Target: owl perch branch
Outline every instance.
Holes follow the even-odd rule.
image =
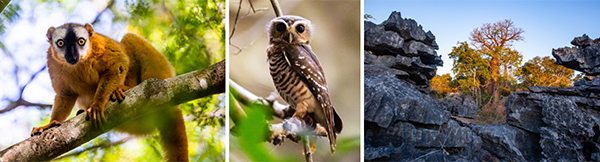
[[[272,92],[268,97],[260,97],[250,92],[233,81],[229,79],[230,92],[237,102],[247,106],[253,104],[259,104],[271,109],[266,111],[272,113],[269,115],[285,120],[281,123],[273,124],[269,126],[271,134],[267,141],[276,145],[280,144],[286,138],[290,139],[295,142],[299,142],[302,129],[298,129],[304,127],[304,123],[291,117],[295,111],[288,106],[280,103],[276,100],[277,94]],[[230,108],[230,116],[234,124],[247,116],[242,107],[239,105],[233,108]],[[324,127],[317,125],[317,127],[313,130],[312,135],[326,137],[327,132]]]
[[[53,159],[93,139],[130,119],[136,118],[159,110],[166,109],[185,102],[219,93],[223,93],[225,89],[225,60],[203,69],[194,71],[165,80],[149,79],[126,92],[126,98],[122,103],[110,102],[106,105],[105,114],[108,121],[99,128],[93,128],[92,123],[85,120],[85,113],[76,116],[69,120],[62,122],[60,126],[48,129],[41,134],[31,137],[4,150],[0,151],[0,161],[43,161]]]
[[[276,17],[279,17],[283,15],[282,12],[282,11],[279,4],[277,0],[270,0],[271,3],[273,7],[273,9],[276,15]]]

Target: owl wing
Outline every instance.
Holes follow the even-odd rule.
[[[322,68],[316,56],[313,52],[309,45],[298,45],[294,46],[290,46],[289,52],[284,52],[284,55],[291,65],[290,66],[295,72],[299,73],[303,80],[305,80],[314,96],[316,97],[324,111],[323,114],[328,117],[327,119],[328,125],[330,125],[328,129],[335,129],[334,131],[337,133],[341,132],[343,125],[341,119],[336,112],[334,107],[330,100],[330,97],[328,92],[328,88]],[[332,132],[328,134],[333,134],[330,138],[335,138],[336,134]]]

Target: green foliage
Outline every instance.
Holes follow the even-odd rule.
[[[211,1],[204,0],[196,1],[146,1],[138,0],[135,2],[128,2],[128,7],[131,11],[130,16],[127,21],[137,33],[145,37],[160,51],[165,55],[176,69],[176,74],[181,74],[206,67],[224,59],[225,48],[225,35],[223,23],[225,6],[225,0]]]
[[[452,52],[448,54],[450,58],[454,60],[452,70],[455,75],[457,81],[461,92],[469,92],[477,90],[483,83],[487,82],[490,78],[489,65],[489,61],[483,58],[481,54],[468,46],[470,45],[466,42],[460,42],[459,45],[452,48]]]
[[[532,59],[528,61],[522,66],[520,68],[516,75],[521,82],[519,87],[523,89],[529,86],[543,86],[560,87],[564,88],[568,87],[572,85],[572,79],[574,75],[574,71],[563,66],[554,64],[555,60],[547,56],[541,58],[537,56]]]
[[[375,19],[372,15],[368,14],[364,14],[364,20],[368,20],[371,19],[375,20]]]
[[[357,136],[346,138],[341,138],[337,139],[336,146],[336,154],[344,155],[345,154],[355,153],[357,150],[357,148],[360,148],[361,142],[360,137],[358,134]]]
[[[192,1],[181,0],[177,1],[163,1],[155,0],[149,1],[138,0],[134,1],[126,1],[126,6],[131,13],[120,13],[114,20],[125,20],[129,25],[130,31],[141,35],[149,40],[154,47],[167,57],[176,70],[177,75],[204,68],[224,59],[225,55],[225,36],[223,23],[225,6],[225,0],[210,1],[206,0]],[[192,116],[191,121],[186,121],[186,127],[190,152],[190,160],[197,161],[225,161],[224,126],[225,116],[223,95],[215,95],[180,104],[180,108],[186,116]],[[160,147],[159,143],[153,143],[153,147]]]
[[[236,153],[231,153],[232,159],[241,159],[251,161],[301,161],[305,160],[301,153],[302,149],[301,144],[289,140],[285,140],[284,143],[293,143],[293,145],[297,145],[297,150],[283,150],[282,147],[290,147],[288,146],[273,146],[272,144],[268,143],[266,138],[269,137],[269,124],[273,117],[269,115],[273,113],[269,111],[270,107],[266,107],[261,104],[241,105],[237,105],[232,90],[230,90],[229,97],[230,98],[229,107],[242,106],[247,117],[241,117],[231,129],[230,146],[230,150]],[[315,159],[327,161],[338,161],[351,155],[355,155],[360,152],[360,147],[361,143],[359,134],[355,136],[347,137],[338,136],[336,151],[334,155],[330,156],[328,148],[329,146],[322,143],[323,148],[317,147],[317,151],[315,155]],[[327,138],[319,138],[318,142],[326,142]],[[325,154],[320,154],[319,150],[328,152]],[[237,153],[238,151],[242,153]]]
[[[253,161],[274,161],[274,158],[270,154],[267,148],[261,144],[265,141],[265,137],[268,137],[269,128],[267,123],[265,114],[269,114],[268,113],[265,108],[259,105],[255,104],[246,109],[245,110],[247,117],[238,121],[239,125],[234,126],[237,128],[232,129],[232,133],[236,133],[239,138],[239,143],[237,143],[242,149],[248,157]],[[235,107],[235,101],[229,102],[229,107]],[[234,99],[233,95],[230,93],[229,99]]]
[[[518,68],[522,61],[523,56],[517,51],[509,48],[505,48],[501,51],[502,55],[501,53],[502,58],[499,60],[501,65],[504,66],[502,70],[504,73],[503,77],[510,80],[511,79],[515,79],[510,74],[514,74],[514,73]]]
[[[13,3],[10,3],[2,12],[1,10],[0,19],[0,35],[3,35],[5,32],[5,27],[10,24],[12,24],[15,20],[19,18],[19,11],[21,10],[20,6]],[[2,41],[0,41],[0,48],[5,49],[4,45]]]

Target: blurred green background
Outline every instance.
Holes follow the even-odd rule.
[[[180,0],[176,1],[158,0],[68,0],[56,1],[34,0],[12,0],[0,16],[0,133],[4,134],[0,141],[0,149],[4,149],[29,137],[32,128],[48,123],[51,111],[50,107],[53,102],[54,94],[46,67],[46,52],[49,46],[45,35],[48,28],[52,26],[59,26],[67,22],[92,23],[97,32],[118,40],[128,32],[136,33],[148,39],[154,47],[166,56],[175,68],[178,75],[203,68],[225,59],[225,0]],[[190,161],[225,161],[225,100],[224,93],[185,103],[180,106],[184,113],[189,144]],[[163,156],[157,132],[145,137],[131,137],[127,134],[110,131],[68,153],[61,161],[159,161]]]
[[[314,157],[314,161],[360,161],[360,155],[360,58],[361,54],[360,47],[360,26],[361,22],[360,7],[360,1],[356,0],[334,1],[308,1],[280,0],[280,4],[284,15],[297,15],[306,18],[312,22],[314,27],[312,40],[310,45],[322,64],[335,108],[343,120],[344,127],[337,141],[337,152],[331,156],[326,138],[318,138],[317,150]],[[269,73],[267,59],[266,49],[268,45],[268,39],[266,33],[266,24],[276,16],[269,1],[251,1],[254,11],[250,6],[250,1],[243,0],[237,24],[235,25],[236,14],[241,2],[237,0],[230,0],[229,5],[229,34],[235,29],[229,43],[229,70],[231,79],[258,96],[266,97],[272,92],[276,91]],[[304,161],[301,144],[286,140],[280,147],[264,142],[250,148],[242,147],[248,142],[240,140],[237,136],[230,135],[230,161],[246,161],[254,159],[264,159],[294,161]],[[255,119],[250,114],[262,114],[252,111],[250,107],[246,112],[250,120]],[[259,130],[259,125],[248,129]],[[230,119],[230,128],[234,125]],[[276,120],[272,123],[280,123],[280,120]]]

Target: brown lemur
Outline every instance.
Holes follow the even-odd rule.
[[[80,109],[86,110],[86,119],[90,120],[95,127],[99,127],[106,119],[104,112],[105,107],[109,100],[120,101],[124,100],[124,91],[139,84],[149,78],[165,79],[175,76],[174,69],[164,56],[160,53],[146,40],[142,37],[131,33],[125,35],[120,42],[95,32],[91,24],[82,24],[68,23],[58,27],[50,27],[46,35],[50,44],[47,54],[47,65],[53,87],[56,93],[55,99],[49,124],[33,128],[31,135],[36,135],[49,128],[58,125],[67,118],[76,103]],[[178,107],[159,111],[128,122],[117,127],[116,130],[135,135],[142,135],[152,133],[157,127],[161,137],[163,149],[166,154],[166,161],[188,161],[188,144],[182,112]]]

